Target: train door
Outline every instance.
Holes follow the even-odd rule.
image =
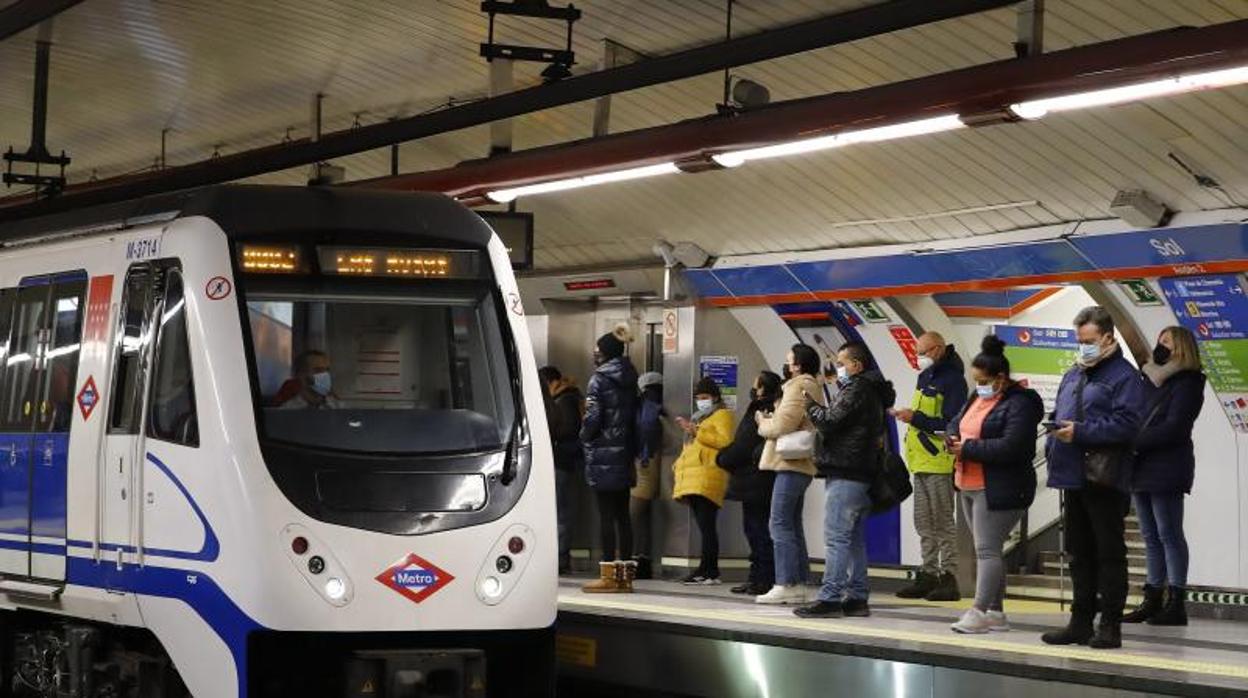
[[[118,329],[115,340],[107,431],[105,438],[102,483],[102,533],[103,549],[114,556],[118,567],[132,555],[137,538],[135,529],[138,484],[137,480],[142,468],[142,436],[140,428],[144,395],[145,375],[149,370],[156,299],[156,268],[148,263],[131,265],[127,273],[122,295]]]
[[[0,308],[4,313],[8,340],[0,390],[0,509],[0,527],[8,544],[24,541],[24,546],[7,545],[0,567],[3,576],[63,583],[65,576],[68,446],[84,311],[85,272],[25,278],[18,289],[5,292]],[[25,555],[10,554],[15,546]]]

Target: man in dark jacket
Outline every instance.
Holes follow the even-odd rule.
[[[1113,319],[1103,307],[1093,306],[1080,311],[1074,322],[1079,343],[1079,361],[1064,376],[1058,390],[1054,419],[1058,424],[1048,440],[1048,487],[1065,490],[1064,523],[1065,550],[1070,557],[1073,595],[1071,619],[1067,628],[1044,634],[1043,641],[1054,645],[1085,644],[1097,649],[1121,647],[1120,624],[1126,599],[1128,585],[1124,520],[1129,507],[1130,451],[1140,429],[1143,394],[1136,370],[1126,360],[1115,339]],[[1118,481],[1111,485],[1089,482],[1089,463],[1092,459],[1117,461]],[[1099,604],[1101,615],[1099,626],[1093,631],[1093,620]]]
[[[625,354],[625,343],[631,338],[625,326],[597,339],[594,357],[597,367],[589,382],[580,439],[584,447],[586,480],[597,496],[602,544],[600,579],[586,586],[587,591],[628,591],[636,569],[629,512],[629,491],[635,482],[637,387],[638,374]]]
[[[547,366],[539,369],[539,374],[551,397],[548,424],[552,443],[555,471],[559,565],[560,574],[571,573],[570,544],[570,527],[574,517],[574,492],[573,479],[577,468],[584,464],[584,455],[579,436],[581,428],[582,395],[579,389],[554,366]]]
[[[815,603],[796,609],[795,614],[802,617],[864,617],[869,615],[865,526],[871,507],[868,490],[879,466],[883,451],[885,410],[893,405],[896,396],[892,385],[876,370],[868,370],[871,359],[866,346],[860,342],[851,342],[842,346],[837,355],[838,382],[841,388],[826,409],[812,400],[808,406],[808,415],[822,436],[822,445],[815,457],[818,471],[825,479],[825,574]]]
[[[899,408],[894,412],[898,420],[909,425],[904,442],[906,462],[913,475],[914,497],[913,520],[920,542],[922,561],[913,584],[897,592],[898,597],[911,599],[923,598],[930,601],[958,601],[961,597],[957,581],[957,528],[955,518],[954,461],[940,432],[946,432],[948,423],[962,410],[968,393],[963,360],[938,332],[926,332],[918,338],[916,348],[920,371],[910,408]]]

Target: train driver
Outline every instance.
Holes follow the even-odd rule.
[[[332,409],[341,407],[341,402],[332,390],[331,367],[329,355],[320,350],[308,350],[296,357],[294,364],[294,377],[286,382],[279,391],[275,400],[282,409],[328,408]]]

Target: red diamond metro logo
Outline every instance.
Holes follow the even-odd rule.
[[[89,376],[85,383],[77,395],[77,401],[83,420],[87,420],[90,416],[94,408],[99,401],[99,394],[94,381],[93,376]]]
[[[420,603],[450,583],[454,578],[451,574],[413,553],[398,560],[374,579],[416,603]]]

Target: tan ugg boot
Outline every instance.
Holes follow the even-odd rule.
[[[621,562],[616,562],[619,579],[619,593],[633,593],[633,582],[636,578],[637,574],[638,564],[634,559]]]
[[[617,593],[620,589],[620,582],[618,581],[617,566],[620,563],[614,562],[600,562],[600,577],[583,585],[582,591],[588,593]]]

